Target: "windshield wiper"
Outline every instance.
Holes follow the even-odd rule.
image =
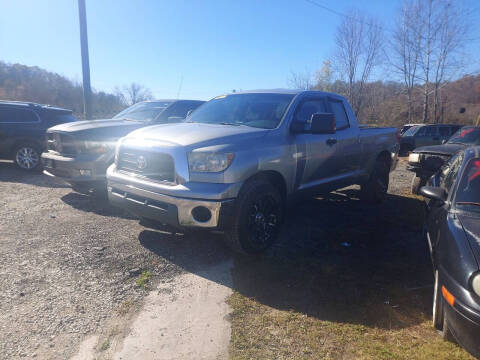
[[[457,205],[469,205],[480,206],[480,202],[456,202]]]
[[[447,142],[447,144],[455,144],[468,145],[468,144],[460,142],[455,142],[451,141],[453,142]]]
[[[225,122],[221,122],[217,124],[225,125],[240,126],[243,124],[239,123]]]

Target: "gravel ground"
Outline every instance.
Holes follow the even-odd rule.
[[[136,286],[136,280],[143,270],[151,271],[155,282],[170,282],[174,276],[186,271],[195,273],[199,267],[206,268],[231,258],[231,253],[218,240],[218,236],[203,234],[185,237],[167,234],[159,242],[159,233],[148,230],[139,225],[136,219],[121,211],[110,207],[106,202],[72,192],[69,188],[55,183],[52,179],[40,174],[27,174],[16,169],[11,163],[0,162],[0,270],[0,359],[32,358],[65,359],[75,354],[81,341],[91,335],[105,332],[115,318],[132,304],[138,304],[148,292],[148,288]],[[411,174],[405,170],[405,159],[401,159],[398,168],[391,177],[390,193],[400,195],[406,193],[410,185]],[[298,219],[287,224],[284,231],[301,234],[303,225]],[[268,253],[282,252],[288,257],[290,245],[281,242]],[[237,261],[237,272],[241,270],[241,262]],[[250,278],[247,271],[245,277]]]
[[[166,259],[154,254],[139,243],[138,236],[142,229],[137,220],[118,210],[112,208],[106,203],[73,192],[68,188],[54,183],[52,179],[40,174],[30,175],[17,170],[10,163],[0,162],[0,173],[0,359],[27,357],[66,359],[75,352],[81,339],[88,334],[98,331],[127,304],[135,303],[148,292],[142,287],[136,286],[136,278],[145,268],[164,280],[181,271]]]

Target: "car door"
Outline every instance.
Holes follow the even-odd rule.
[[[12,147],[18,139],[34,141],[43,141],[45,136],[38,133],[38,127],[40,123],[40,118],[33,110],[4,105],[0,107],[0,153],[4,158],[11,155]]]
[[[335,115],[336,123],[336,138],[337,142],[335,147],[334,158],[333,160],[336,164],[337,170],[337,174],[342,177],[354,176],[359,169],[361,156],[361,152],[359,148],[358,137],[358,129],[353,129],[350,124],[347,112],[343,100],[331,97],[327,97],[328,103],[327,110]]]
[[[309,132],[310,128],[310,123],[312,115],[316,113],[323,113],[327,112],[326,101],[325,97],[310,97],[304,99],[298,104],[293,116],[293,125],[297,128],[302,129],[306,132],[297,132],[295,135],[295,141],[297,149],[297,162],[296,187],[303,189],[315,187],[327,182],[329,178],[335,175],[336,171],[336,165],[333,157],[335,152],[336,138],[336,134],[313,134]]]

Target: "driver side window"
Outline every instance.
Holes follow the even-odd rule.
[[[294,122],[302,123],[304,130],[308,130],[310,123],[311,118],[313,114],[318,113],[326,113],[326,108],[325,103],[323,99],[309,99],[311,100],[306,100],[301,103],[295,114],[294,118]]]

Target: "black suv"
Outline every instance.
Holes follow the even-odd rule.
[[[14,161],[19,168],[30,171],[37,169],[41,163],[40,158],[42,152],[46,147],[45,138],[46,130],[51,127],[60,124],[75,121],[71,111],[46,105],[25,102],[5,101],[0,101],[0,158]]]

